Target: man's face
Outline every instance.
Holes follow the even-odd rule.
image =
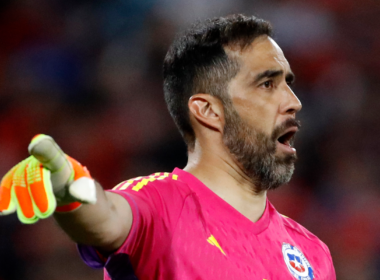
[[[239,62],[240,66],[239,72],[230,82],[228,88],[229,101],[225,102],[225,113],[224,142],[248,176],[252,179],[256,187],[255,191],[258,192],[276,187],[289,181],[294,170],[294,163],[296,159],[296,152],[292,145],[294,135],[300,125],[295,119],[295,115],[301,108],[301,103],[289,87],[294,78],[289,65],[278,45],[270,37],[260,36],[249,47],[242,51],[228,49],[227,54]]]

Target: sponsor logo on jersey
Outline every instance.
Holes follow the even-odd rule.
[[[287,265],[288,269],[290,272],[296,279],[301,280],[310,280],[314,279],[314,274],[313,269],[310,264],[309,262],[304,255],[298,248],[287,243],[283,243],[282,247],[282,251],[285,263]]]
[[[209,243],[214,246],[215,246],[219,249],[222,254],[226,256],[226,254],[222,248],[219,244],[215,237],[213,235],[209,235],[211,236],[207,239],[208,243]]]

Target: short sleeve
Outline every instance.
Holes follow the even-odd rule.
[[[125,241],[116,253],[122,252],[132,256],[141,253],[139,249],[142,246],[152,246],[151,242],[155,239],[154,234],[161,235],[163,229],[162,225],[166,222],[161,210],[163,207],[161,199],[159,195],[155,194],[155,190],[154,186],[149,186],[138,193],[134,193],[128,190],[123,191],[115,190],[109,191],[115,193],[116,193],[124,197],[128,202],[131,208],[133,219],[131,229]]]

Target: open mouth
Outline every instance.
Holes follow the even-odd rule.
[[[292,127],[288,129],[276,140],[280,143],[289,147],[293,147],[292,146],[294,142],[294,137],[299,128],[295,127]]]

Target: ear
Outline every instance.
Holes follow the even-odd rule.
[[[223,105],[221,101],[216,97],[210,95],[210,94],[199,93],[192,96],[189,100],[188,105],[190,113],[190,119],[194,119],[199,123],[211,129],[218,131],[222,133],[224,125],[224,114]]]

